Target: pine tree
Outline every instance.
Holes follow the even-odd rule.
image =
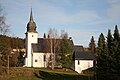
[[[120,68],[119,70],[120,66],[120,38],[119,34],[120,36],[119,31],[116,24],[115,28],[113,36],[114,36],[113,43],[113,57],[114,63],[113,61],[112,71],[115,76],[116,76],[116,80],[119,80],[120,79],[119,75],[120,77]]]
[[[72,47],[69,41],[66,36],[66,34],[61,41],[60,48],[60,58],[61,56],[60,62],[62,65],[62,67],[69,68],[70,68],[70,67],[72,63],[72,50],[73,52]]]
[[[114,35],[113,33],[114,37],[114,41],[117,40],[115,41],[119,41],[119,37],[120,39],[119,35],[119,31],[117,25],[115,26]]]
[[[113,38],[111,34],[111,30],[108,30],[107,40],[107,44],[108,50],[111,54],[111,50],[113,43]]]
[[[106,41],[107,47],[107,52],[106,59],[107,69],[106,76],[107,74],[107,79],[110,80],[112,76],[112,72],[111,69],[112,71],[113,61],[113,48],[112,50],[113,44],[113,38],[111,32],[111,30],[108,30],[107,39],[107,43]]]
[[[95,54],[96,49],[95,46],[95,41],[93,35],[90,41],[89,48],[91,52]]]
[[[97,68],[96,66],[97,70],[97,80],[107,80],[106,77],[106,71],[107,67],[106,62],[106,51],[107,53],[106,47],[104,35],[101,33],[98,41],[97,54]]]
[[[108,29],[107,42],[105,42],[104,36],[105,35],[101,34],[98,41],[97,56],[97,80],[120,80],[120,68],[119,70],[120,66],[120,36],[119,31],[117,27],[117,24],[115,27],[114,33],[112,38],[111,31],[109,30]]]

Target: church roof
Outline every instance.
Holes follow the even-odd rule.
[[[46,40],[47,39],[42,38],[38,38],[38,43],[36,44],[32,44],[33,53],[34,52],[46,53],[44,52],[49,53],[50,53],[50,50],[46,50],[47,47],[50,47],[45,45],[47,45]]]
[[[37,44],[32,44],[33,53],[34,52],[42,52],[42,47]]]
[[[32,44],[32,46],[33,52],[44,53],[51,53],[51,39],[47,38],[38,38],[38,43],[36,44]],[[52,49],[54,49],[54,45],[55,47],[56,45],[55,50],[57,53],[60,48],[60,43],[62,39],[52,39]],[[68,39],[69,43],[73,46],[73,41]],[[53,50],[52,50],[53,52],[55,51]]]

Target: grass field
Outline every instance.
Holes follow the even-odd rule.
[[[38,75],[36,74],[37,77],[42,79],[45,80],[87,80],[87,78],[85,76],[74,73],[69,73],[63,72],[65,73],[61,72],[49,72],[43,71],[39,71]]]
[[[9,79],[7,80],[93,80],[89,78],[89,77],[85,75],[81,75],[72,70],[68,69],[67,70],[65,69],[54,69],[54,70],[42,68],[35,69],[35,68],[29,68],[29,69],[27,67],[27,71],[28,70],[32,70],[33,74],[35,75],[27,76],[27,74],[23,76],[13,76],[9,77]],[[22,71],[26,70],[25,68],[23,69],[22,67],[20,70],[19,68],[19,72],[21,69]],[[33,69],[34,69],[34,73],[33,70]]]
[[[38,78],[35,76],[28,77],[23,76],[19,77],[12,77],[7,80],[43,80],[39,78]]]

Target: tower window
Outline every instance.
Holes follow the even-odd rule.
[[[34,37],[33,34],[32,37]]]
[[[80,65],[80,61],[78,59],[78,65]]]

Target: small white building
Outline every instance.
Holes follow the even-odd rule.
[[[84,70],[85,70],[94,66],[94,62],[95,58],[93,54],[94,53],[84,51],[83,47],[81,46],[75,46],[74,59],[74,70],[78,72],[79,73],[80,73]]]

